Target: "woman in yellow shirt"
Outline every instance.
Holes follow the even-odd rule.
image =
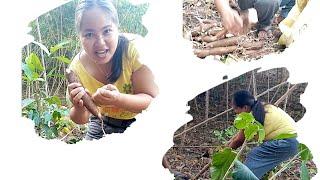
[[[245,90],[241,90],[234,93],[232,104],[234,109],[235,113],[248,112],[252,112],[252,113],[256,120],[260,122],[263,126],[266,134],[265,141],[260,145],[254,148],[249,152],[247,156],[244,164],[254,173],[257,178],[261,179],[265,173],[271,170],[279,164],[284,161],[292,157],[297,153],[298,147],[298,142],[296,139],[297,133],[296,135],[295,123],[293,119],[285,112],[281,109],[273,105],[269,104],[264,104],[258,100],[255,100],[251,93]],[[244,133],[242,130],[237,134],[230,140],[229,147],[235,149],[242,145],[245,139]]]
[[[76,27],[82,47],[82,49],[74,58],[69,68],[77,74],[81,83],[72,83],[68,85],[68,91],[70,99],[73,105],[70,111],[70,118],[75,122],[79,124],[89,123],[89,129],[86,136],[87,140],[103,138],[103,130],[107,133],[121,133],[133,122],[136,114],[147,108],[151,101],[156,95],[158,91],[157,86],[155,85],[152,73],[148,67],[139,62],[139,55],[133,43],[119,33],[118,28],[119,24],[117,11],[111,1],[107,0],[81,0],[78,5],[75,14],[75,19]],[[91,116],[87,109],[83,105],[82,96],[87,92],[91,97],[95,104],[99,106],[99,111],[104,117],[104,125],[102,130],[100,121],[97,117]]]

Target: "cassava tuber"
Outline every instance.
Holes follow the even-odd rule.
[[[101,120],[102,120],[102,116],[97,107],[92,100],[90,96],[86,93],[82,96],[82,100],[84,105],[90,113],[97,117]],[[77,75],[70,69],[66,69],[66,76],[69,84],[74,83],[79,83],[79,81]]]

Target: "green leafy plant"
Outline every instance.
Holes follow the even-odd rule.
[[[234,125],[237,130],[244,130],[245,140],[238,152],[234,151],[229,148],[225,148],[216,153],[212,155],[211,172],[211,180],[219,180],[224,179],[231,176],[230,170],[231,170],[241,154],[243,150],[247,145],[247,142],[253,140],[255,136],[259,136],[256,140],[261,144],[265,137],[265,132],[263,126],[259,122],[255,120],[254,116],[250,113],[241,113],[236,116],[234,121]],[[301,163],[300,169],[301,173],[300,178],[303,180],[310,180],[309,171],[307,167],[307,162],[312,159],[312,155],[308,147],[304,144],[300,143],[298,148],[299,150],[297,154],[277,172],[269,179],[274,179],[282,172],[289,167],[296,158],[300,157]]]
[[[218,130],[214,130],[213,133],[214,137],[218,139],[222,144],[225,144],[228,140],[229,139],[234,136],[237,132],[238,130],[233,126],[231,126],[225,129],[220,131]]]
[[[265,133],[263,127],[259,122],[255,120],[254,116],[250,113],[246,113],[244,112],[237,115],[234,121],[234,125],[236,129],[241,130],[243,130],[245,135],[245,140],[240,149],[238,152],[234,151],[233,150],[229,148],[225,148],[214,154],[213,154],[212,158],[211,169],[211,179],[214,180],[219,180],[224,179],[230,176],[230,171],[234,165],[235,162],[241,154],[243,150],[246,146],[248,141],[252,140],[256,134],[257,136],[258,134],[258,142],[262,142],[263,141],[265,137]]]
[[[49,139],[57,138],[60,132],[68,133],[74,124],[69,120],[65,118],[69,116],[69,109],[63,106],[61,101],[59,97],[55,96],[50,96],[41,88],[45,82],[44,78],[43,78],[46,73],[45,69],[40,60],[37,54],[32,52],[27,56],[22,64],[22,68],[23,72],[22,79],[27,82],[27,86],[35,85],[38,90],[29,97],[22,100],[22,115],[34,121],[36,129],[40,136]],[[56,45],[50,48],[50,51],[42,44],[38,42],[32,42],[38,45],[47,54],[46,58],[50,58],[59,60],[63,59],[63,62],[68,64],[70,62],[69,58],[62,56],[55,56],[55,53],[60,49],[64,48],[64,45],[68,44],[68,42],[63,42]],[[49,75],[53,75],[50,70]]]
[[[231,165],[232,166],[237,155],[236,151],[235,153],[231,148],[226,148],[215,154],[212,157],[212,162],[211,175],[211,179],[215,179],[219,180],[224,178],[230,169]]]
[[[69,112],[69,110],[61,105],[61,102],[59,98],[55,96],[51,96],[53,97],[48,97],[36,99],[30,99],[30,98],[22,100],[22,115],[34,121],[36,129],[41,137],[47,138],[48,139],[52,139],[57,137],[58,135],[58,130],[56,124],[63,116],[68,116]]]

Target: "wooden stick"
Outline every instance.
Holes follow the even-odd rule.
[[[201,169],[201,171],[196,175],[192,178],[192,180],[196,180],[197,179],[208,169],[209,169],[210,165],[211,167],[211,162],[208,163],[208,164],[203,167],[203,169]]]
[[[202,125],[203,124],[224,114],[227,112],[231,111],[233,109],[231,108],[227,110],[218,114],[215,116],[205,120],[200,123],[196,124],[198,125],[193,126],[182,132],[176,135],[175,134],[173,138],[175,138],[193,129],[197,127]]]
[[[288,89],[286,93],[275,102],[274,105],[278,106],[281,102],[287,98],[297,87],[297,84],[293,85],[290,89]]]

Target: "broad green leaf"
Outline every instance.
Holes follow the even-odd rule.
[[[64,48],[64,44],[65,45],[69,43],[71,42],[69,41],[64,41],[50,48],[50,52],[53,53],[62,48]]]
[[[44,111],[44,123],[47,124],[52,121],[52,116],[50,112],[46,111],[45,113]]]
[[[60,119],[61,117],[61,113],[57,111],[54,111],[52,114],[52,118],[56,121]]]
[[[55,104],[59,106],[62,104],[60,98],[56,96],[52,96],[48,98],[45,98],[45,99],[49,104],[50,105]]]
[[[246,120],[246,122],[252,122],[256,119],[254,117],[251,113],[243,112],[241,113],[237,116],[241,117],[241,118]]]
[[[32,75],[31,81],[37,81],[40,75],[36,72],[33,72]]]
[[[47,47],[42,44],[38,42],[35,41],[31,42],[37,45],[44,51],[45,51],[48,56],[50,56],[50,53],[49,50],[46,48]]]
[[[40,126],[39,125],[41,121],[40,115],[39,112],[34,109],[30,110],[28,114],[28,118],[33,120],[36,126]]]
[[[72,63],[70,62],[72,61],[68,58],[64,56],[59,56],[55,57],[52,58],[54,58],[61,62],[68,64]]]
[[[244,132],[245,136],[245,139],[249,141],[250,140],[257,134],[259,128],[257,124],[247,124],[249,125],[245,128]]]
[[[33,72],[37,70],[42,71],[44,70],[44,68],[41,63],[39,58],[35,53],[31,53],[26,59],[25,61],[28,66]]]
[[[235,119],[234,124],[237,129],[243,129],[249,125],[247,124],[251,124],[255,120],[252,114],[250,113],[243,112],[243,113],[238,114],[236,118]]]
[[[303,180],[310,180],[310,177],[307,166],[306,167],[306,163],[304,160],[301,164],[300,169],[301,173],[300,177],[301,175],[300,179]]]
[[[299,143],[299,147],[298,147],[300,154],[301,160],[306,161],[308,161],[312,159],[313,157],[310,150],[309,149],[305,144],[301,143]]]
[[[244,129],[247,125],[246,121],[239,116],[238,116],[235,118],[234,125],[237,129]]]
[[[33,72],[32,71],[27,64],[23,63],[22,64],[22,69],[27,78],[28,81],[32,81],[33,79]]]
[[[23,99],[22,102],[22,109],[28,106],[34,102],[36,100],[31,98],[25,98],[27,99]]]
[[[212,166],[211,179],[214,180],[221,180],[225,175],[232,164],[236,156],[236,153],[229,148],[226,148],[221,151],[216,153],[212,156]]]
[[[46,126],[45,125],[43,129],[45,130],[45,135],[47,139],[52,139],[57,137],[58,136],[58,132],[56,127],[55,126],[51,127]]]

